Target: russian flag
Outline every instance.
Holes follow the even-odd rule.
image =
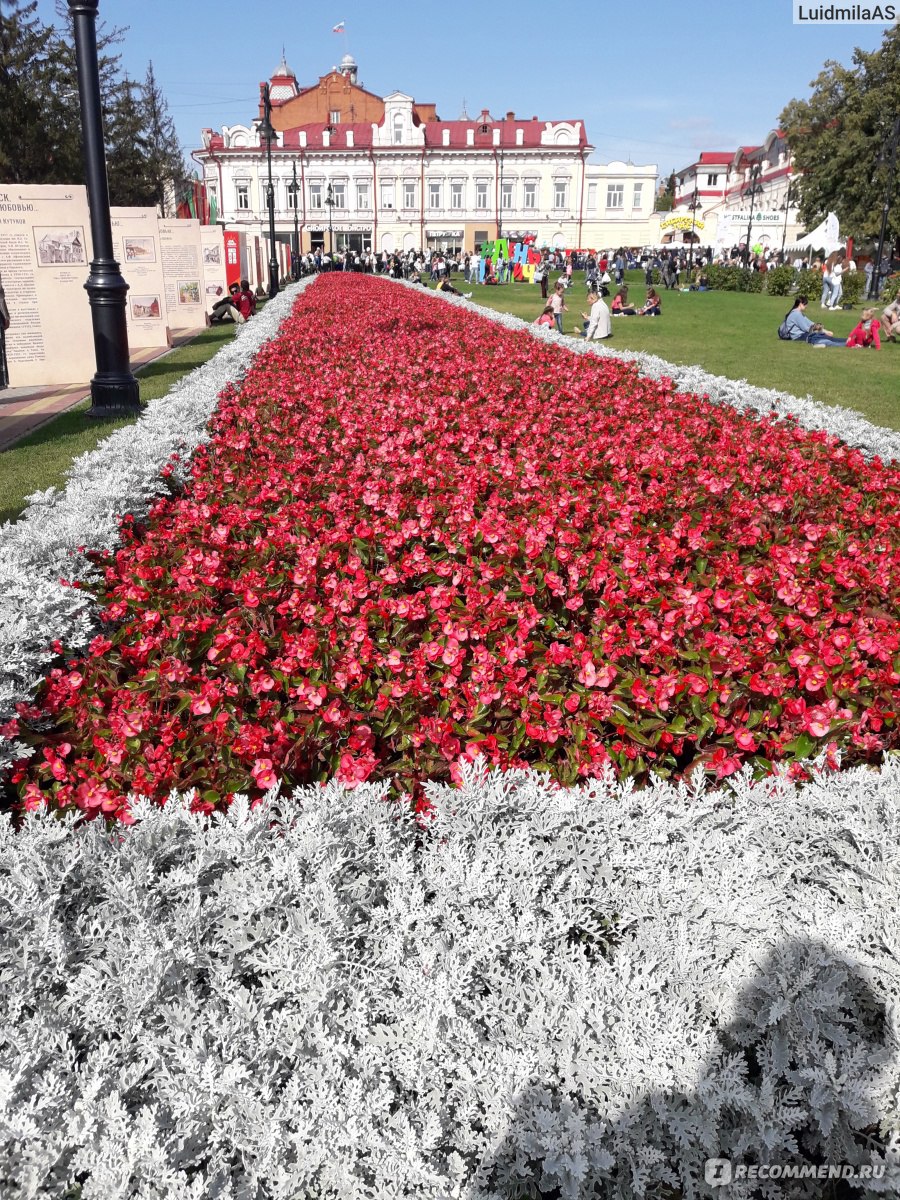
[[[333,27],[332,32],[335,33],[345,33],[345,21],[341,21]]]

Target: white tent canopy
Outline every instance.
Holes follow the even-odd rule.
[[[830,211],[825,220],[805,237],[798,239],[795,243],[795,248],[823,249],[826,255],[830,254],[844,247],[844,241],[840,238],[838,217]]]

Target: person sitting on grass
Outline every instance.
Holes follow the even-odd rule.
[[[618,289],[612,301],[611,310],[613,316],[631,316],[636,315],[637,309],[628,303],[628,289],[627,285],[622,285]]]
[[[239,283],[235,282],[230,285],[228,296],[221,299],[213,306],[210,318],[210,324],[219,324],[228,321],[232,321],[236,324],[243,324],[245,320],[238,306],[239,298],[241,289]]]
[[[805,316],[805,310],[808,304],[808,298],[804,293],[796,297],[793,307],[784,319],[783,326],[788,335],[787,340],[805,340],[808,344],[818,347],[838,346],[842,347],[846,345],[846,339],[836,338],[831,331],[824,329],[820,323],[815,323]]]
[[[861,319],[848,338],[846,344],[848,348],[866,348],[873,347],[880,351],[880,337],[881,323],[875,316],[875,308],[865,308],[861,314]]]
[[[582,329],[575,331],[578,336],[584,337],[588,340],[601,340],[611,336],[611,319],[608,307],[597,292],[590,292],[587,298],[590,308],[590,313],[582,313],[583,323]]]
[[[648,290],[645,303],[642,308],[638,310],[637,315],[642,316],[661,316],[661,298],[652,285]]]
[[[544,308],[542,312],[533,323],[538,326],[547,326],[552,328],[556,328],[556,322],[552,305],[548,304]]]
[[[473,293],[461,293],[453,286],[448,278],[444,277],[437,283],[435,290],[469,299]]]
[[[881,318],[881,326],[886,340],[896,341],[898,336],[900,336],[900,296],[898,296],[883,310]]]

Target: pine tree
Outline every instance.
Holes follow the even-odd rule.
[[[24,4],[17,0],[0,0],[0,161],[0,177],[13,182],[43,182],[52,168],[48,155],[49,129],[46,110],[38,100],[48,89],[51,30],[44,26],[36,14],[36,0]]]
[[[107,167],[111,204],[127,206],[156,206],[156,197],[150,162],[149,141],[146,130],[142,91],[141,87],[126,76],[120,84],[106,120]]]
[[[148,66],[142,90],[142,105],[147,151],[146,177],[152,185],[153,203],[157,203],[163,216],[175,215],[167,211],[171,206],[171,197],[176,197],[183,191],[187,178],[182,151],[168,106],[156,80],[152,60]]]
[[[669,175],[665,188],[660,189],[655,202],[655,210],[658,212],[671,211],[674,206],[676,179],[674,172]]]

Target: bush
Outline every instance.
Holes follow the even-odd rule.
[[[850,272],[844,271],[842,278],[843,289],[841,303],[845,305],[855,305],[859,303],[865,291],[866,277],[864,272],[858,270]]]
[[[897,298],[900,293],[900,273],[889,276],[886,280],[882,290],[881,300],[884,304],[888,304]]]
[[[788,265],[784,265],[769,270],[766,275],[766,290],[769,295],[776,296],[785,296],[789,294],[795,282],[797,274],[794,268]]]
[[[798,271],[796,281],[798,293],[807,295],[811,301],[820,299],[822,287],[822,273],[808,268]]]
[[[767,274],[750,268],[741,268],[741,276],[739,290],[757,294],[763,291]]]
[[[716,793],[661,783],[641,793],[607,779],[564,791],[536,775],[467,772],[462,791],[431,787],[435,824],[423,831],[367,784],[350,796],[334,783],[250,810],[244,799],[218,820],[200,820],[173,796],[164,810],[139,805],[136,825],[111,841],[101,824],[30,818],[18,835],[0,821],[0,1195],[60,1198],[77,1183],[82,1200],[195,1200],[199,1197],[340,1200],[617,1196],[704,1195],[694,1185],[710,1155],[762,1161],[884,1164],[877,1122],[897,1113],[900,968],[891,948],[900,875],[900,842],[884,832],[900,825],[900,772],[895,762],[879,774],[860,769],[797,786],[780,777],[752,787],[742,775]],[[823,1196],[814,1180],[791,1184],[790,1197]]]
[[[710,264],[706,271],[709,286],[712,290],[731,291],[739,290],[739,276],[742,269],[734,265]]]

